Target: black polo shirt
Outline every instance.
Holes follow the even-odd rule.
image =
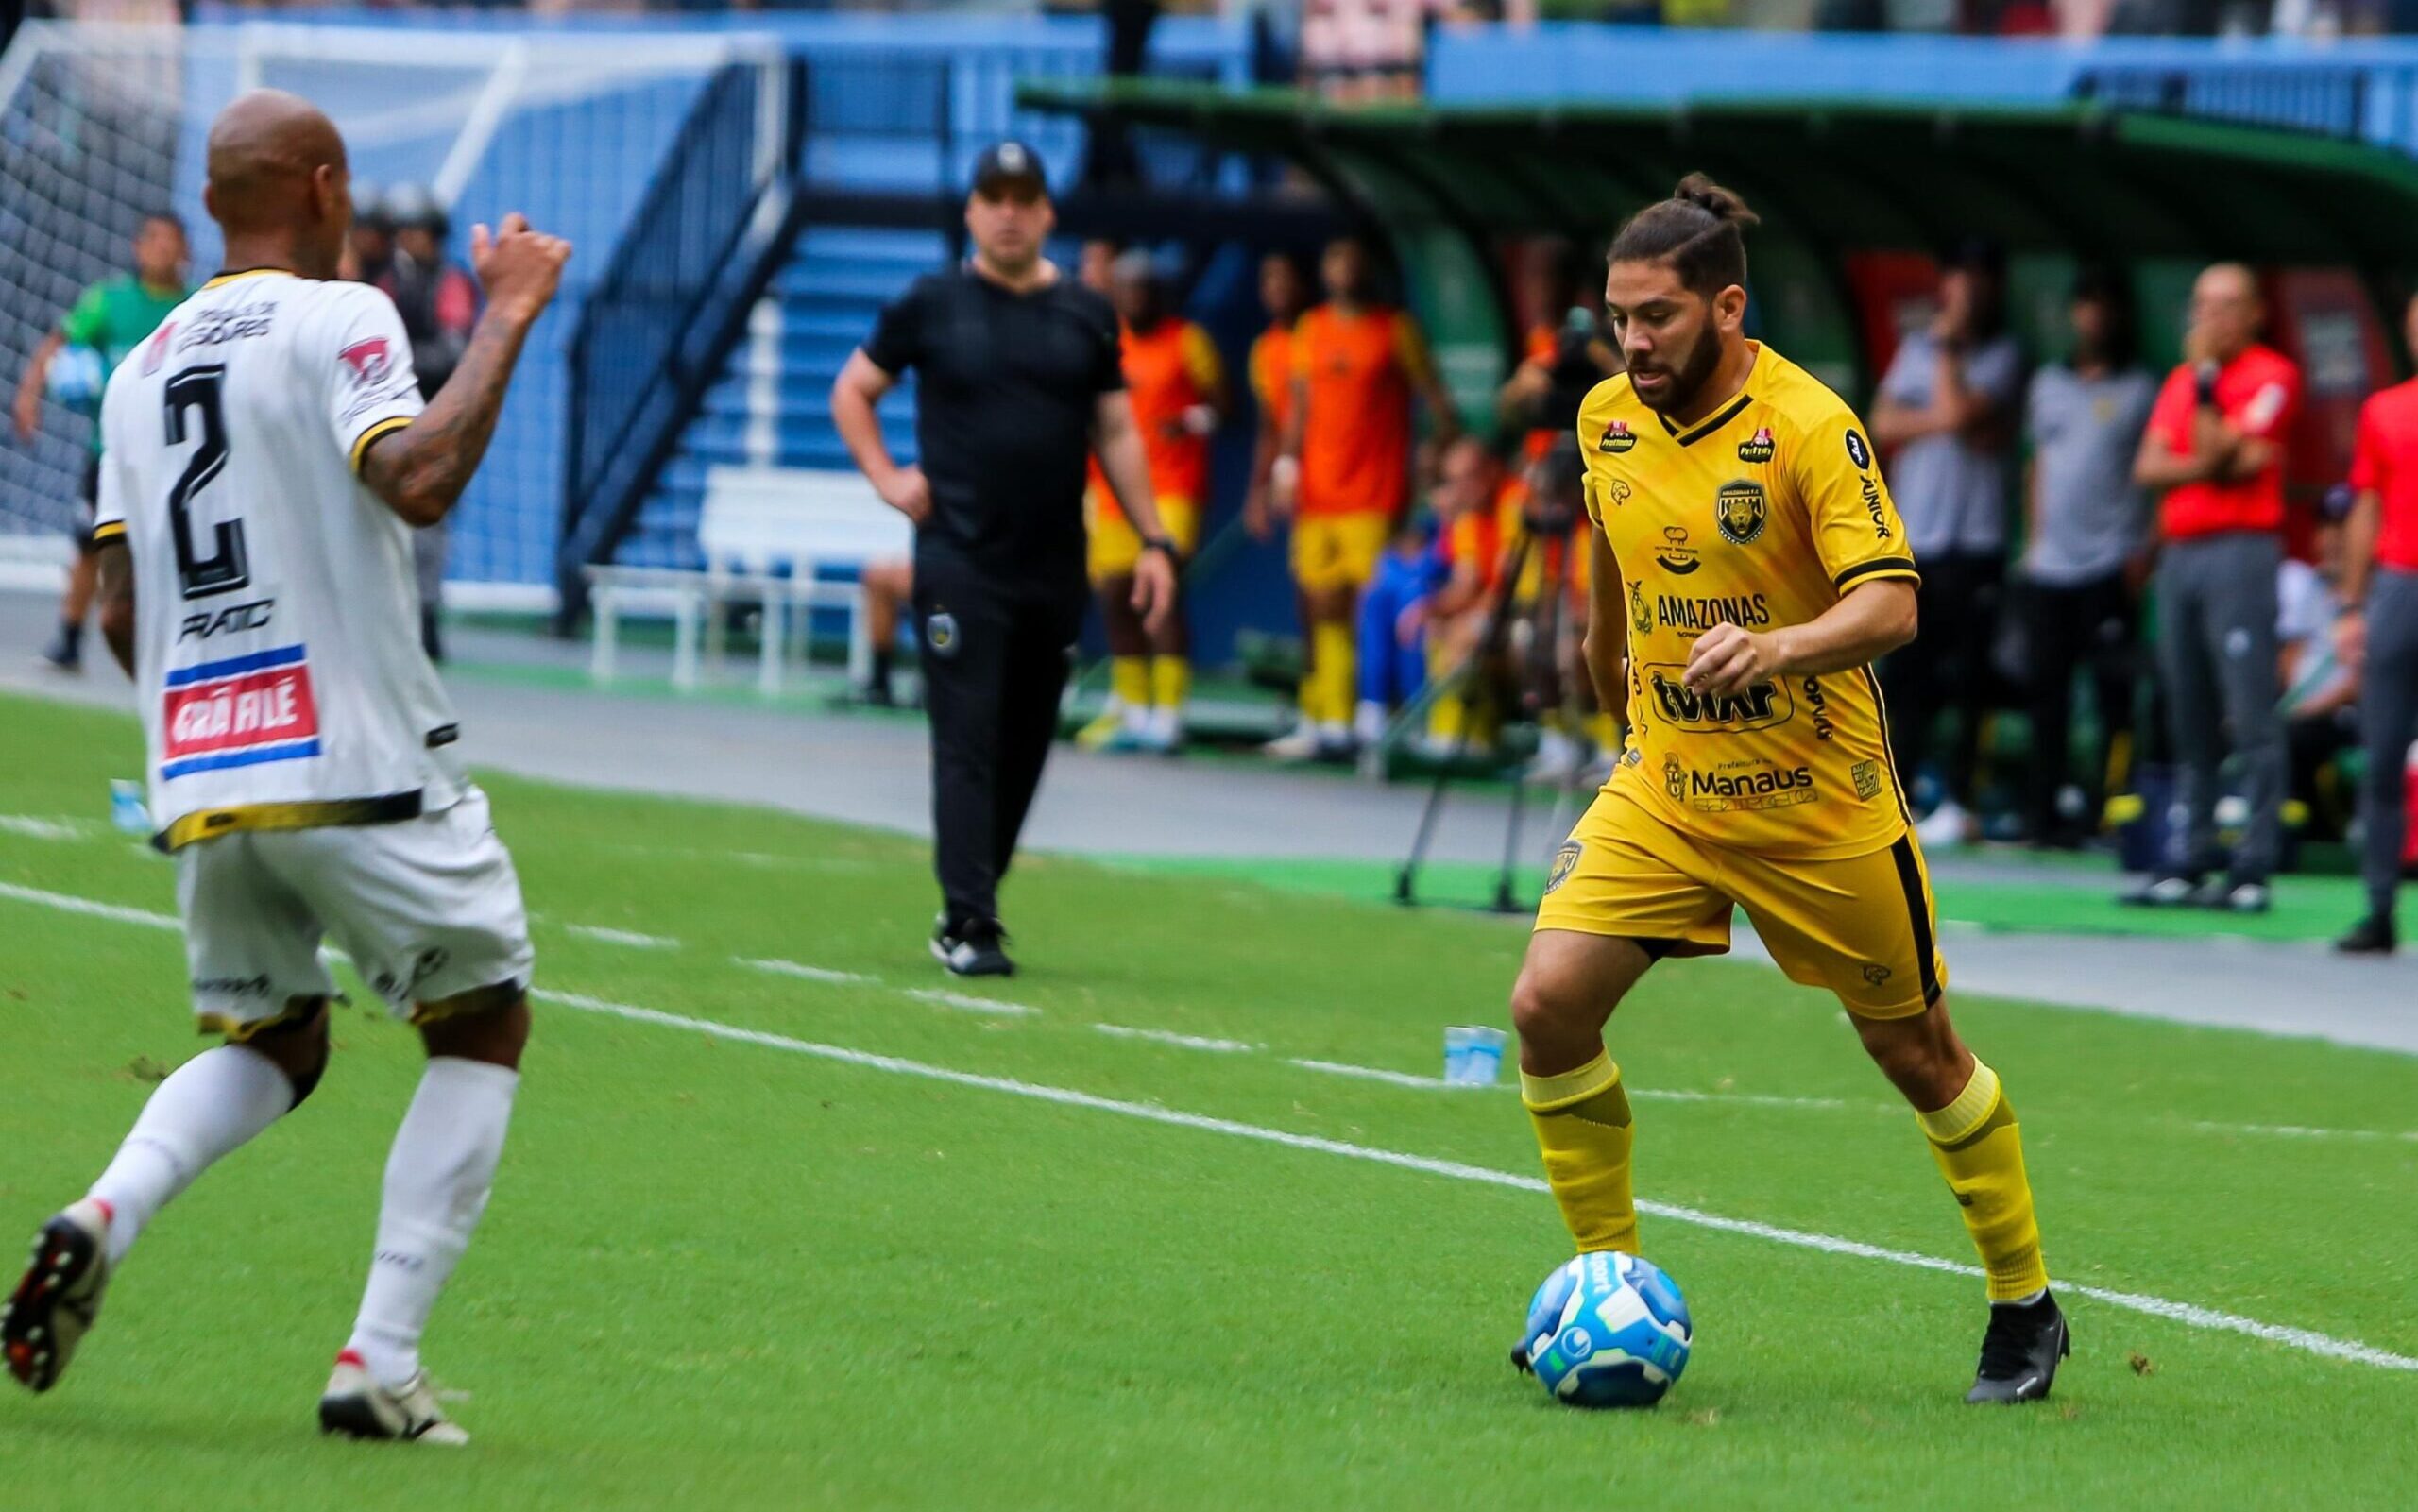
[[[932,514],[917,532],[917,561],[970,566],[1006,589],[1082,594],[1085,535],[1082,498],[1098,398],[1123,387],[1116,316],[1105,297],[1064,276],[1046,287],[1017,294],[962,266],[923,276],[880,315],[863,349],[873,362],[894,376],[913,368],[918,378],[916,433],[921,463],[931,488]]]

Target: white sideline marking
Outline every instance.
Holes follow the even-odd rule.
[[[1678,1089],[1631,1089],[1627,1093],[1632,1099],[1832,1110],[1865,1107],[1888,1110],[1880,1104],[1852,1104],[1841,1099],[1703,1092]],[[1423,1090],[1465,1091],[1473,1089],[1516,1090],[1517,1081],[1496,1083],[1454,1083],[1439,1077],[1426,1077],[1389,1069],[1309,1059],[1289,1059],[1287,1063],[1304,1069]]]
[[[1251,1053],[1263,1047],[1253,1044],[1229,1039],[1197,1036],[1172,1031],[1097,1022],[1091,1027],[1098,1032],[1115,1037],[1142,1040],[1199,1050],[1220,1053]]]
[[[785,960],[733,958],[738,964],[759,971],[829,984],[859,985],[878,985],[879,978],[866,975],[814,966]]]
[[[1537,1193],[1550,1192],[1543,1180],[1461,1163],[1409,1154],[1011,1079],[967,1072],[577,994],[540,990],[531,995],[580,1011],[695,1032],[867,1068],[1337,1156],[1472,1182]],[[2152,1296],[2074,1283],[2059,1283],[2065,1293],[2205,1330],[2233,1333],[2320,1355],[2392,1370],[2418,1371],[2418,1360],[2355,1341]],[[1675,1221],[1798,1248],[1971,1278],[1984,1276],[1979,1266],[1825,1234],[1720,1215],[1682,1206],[1642,1199],[1639,1211]]]
[[[901,994],[915,1000],[965,1011],[1003,1015],[1022,1016],[1038,1014],[1039,1010],[1021,1004],[968,995],[939,989],[905,989]]]
[[[877,1070],[1102,1112],[1480,1183],[1532,1192],[1550,1192],[1543,1180],[1469,1164],[1398,1152],[1018,1080],[966,1072],[567,993],[537,989],[530,995],[563,1007],[681,1029]],[[2084,1284],[2059,1283],[2066,1293],[2203,1330],[2232,1333],[2323,1356],[2392,1370],[2418,1372],[2418,1359],[2306,1329],[2273,1324],[2189,1303]],[[1639,1211],[1676,1221],[1795,1247],[1971,1278],[1984,1275],[1978,1266],[1829,1235],[1719,1215],[1681,1206],[1641,1199]],[[175,917],[0,882],[0,896],[141,926],[174,930],[181,926]],[[995,1010],[1005,1006],[969,998]]]
[[[569,933],[604,943],[642,949],[677,949],[681,945],[678,940],[598,926],[573,924],[565,926]]]
[[[56,841],[75,841],[84,838],[82,828],[74,823],[27,815],[0,814],[0,831],[33,839]]]
[[[173,916],[0,882],[0,896],[78,914],[144,926],[181,931],[181,921]]]
[[[1426,1077],[1388,1069],[1312,1059],[1288,1058],[1287,1063],[1303,1069],[1425,1090],[1469,1090],[1479,1084],[1445,1082],[1440,1077]]]
[[[2418,1143],[2418,1130],[2385,1130],[2279,1125],[2243,1124],[2200,1121],[2190,1125],[2196,1131],[2229,1134],[2252,1134],[2301,1139],[2386,1140]]]

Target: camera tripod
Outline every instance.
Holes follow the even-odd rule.
[[[1527,520],[1503,569],[1501,594],[1489,609],[1477,644],[1447,676],[1434,683],[1402,718],[1405,724],[1444,693],[1481,690],[1516,626],[1525,623],[1530,631],[1519,665],[1511,670],[1517,707],[1533,719],[1544,711],[1547,690],[1557,686],[1559,673],[1556,661],[1564,607],[1568,552],[1546,550],[1554,540],[1568,541],[1572,520],[1548,533],[1550,521]],[[1405,906],[1418,904],[1417,882],[1456,771],[1468,744],[1470,722],[1465,721],[1437,771],[1409,851],[1396,874],[1394,899]],[[1492,895],[1485,909],[1495,913],[1519,913],[1530,908],[1515,892],[1514,877],[1523,837],[1528,781],[1524,775],[1514,779]],[[1566,828],[1578,789],[1575,764],[1558,780],[1549,832],[1556,843]],[[1514,600],[1532,552],[1540,554],[1539,586],[1534,602],[1521,606]]]

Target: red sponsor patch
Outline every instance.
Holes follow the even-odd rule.
[[[298,663],[246,672],[166,690],[162,729],[165,763],[171,765],[193,758],[315,739],[320,729],[307,664]]]
[[[172,320],[162,324],[145,345],[141,371],[145,377],[158,372],[163,364],[178,324]]]
[[[363,339],[340,350],[338,357],[351,371],[354,384],[358,387],[374,386],[387,377],[392,367],[392,356],[388,340],[381,336]]]

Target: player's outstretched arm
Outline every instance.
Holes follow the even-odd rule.
[[[472,262],[488,301],[456,369],[423,413],[409,424],[371,442],[359,468],[362,481],[407,523],[420,527],[440,522],[456,503],[479,466],[492,437],[509,382],[530,330],[553,297],[571,250],[569,241],[531,230],[526,218],[515,212],[492,235],[484,224],[472,229]]]
[[[130,678],[135,675],[136,617],[134,579],[130,552],[122,535],[102,542],[95,550],[96,597],[101,631],[114,659]]]

